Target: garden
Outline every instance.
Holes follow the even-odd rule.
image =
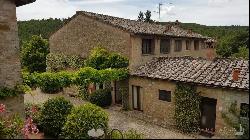
[[[83,59],[78,56],[68,56],[61,54],[55,54],[49,53],[48,41],[39,36],[33,36],[31,40],[23,44],[21,53],[22,59],[22,73],[23,83],[22,85],[18,85],[13,89],[2,87],[0,89],[0,99],[4,100],[5,98],[14,97],[24,93],[28,94],[33,90],[39,88],[45,94],[56,94],[62,91],[67,87],[76,86],[78,87],[77,97],[89,102],[76,107],[68,100],[63,97],[58,97],[48,100],[42,104],[35,104],[25,103],[24,107],[25,113],[25,120],[24,122],[21,115],[8,113],[8,108],[3,104],[0,105],[0,138],[8,139],[21,138],[29,138],[42,132],[45,137],[60,139],[89,139],[91,134],[87,134],[91,129],[94,133],[98,130],[104,131],[100,138],[116,138],[142,138],[142,134],[138,133],[134,130],[130,130],[126,132],[122,132],[118,130],[112,130],[108,125],[109,115],[104,111],[103,107],[107,107],[111,105],[112,100],[109,82],[122,80],[128,78],[128,59],[116,53],[110,53],[106,50],[100,47],[96,47],[91,53],[90,57],[86,59]],[[93,93],[89,94],[89,85],[107,85],[98,90],[93,91]]]

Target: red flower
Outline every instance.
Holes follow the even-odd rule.
[[[0,113],[6,112],[5,111],[5,105],[4,104],[0,104]]]

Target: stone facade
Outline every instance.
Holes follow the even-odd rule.
[[[5,86],[13,88],[16,84],[21,82],[21,67],[19,53],[19,46],[18,31],[16,15],[16,6],[14,1],[8,0],[1,0],[0,3],[0,86]]]
[[[132,70],[141,65],[145,63],[154,57],[165,56],[180,56],[187,55],[195,57],[207,57],[207,52],[213,53],[214,58],[216,56],[214,48],[201,47],[205,40],[200,38],[190,38],[184,37],[180,38],[172,37],[167,38],[171,40],[171,52],[168,54],[160,54],[160,40],[168,37],[148,36],[135,35],[129,32],[105,23],[92,17],[90,17],[80,14],[76,14],[71,20],[51,36],[49,40],[51,53],[63,53],[67,55],[78,55],[86,59],[92,49],[97,46],[101,46],[105,48],[110,51],[119,53],[129,58],[130,62],[129,68]],[[142,38],[152,38],[154,41],[154,54],[146,55],[142,54]],[[182,40],[182,52],[174,52],[175,40]],[[199,50],[194,50],[194,40],[199,40]],[[191,40],[191,46],[190,50],[186,50],[186,40]]]
[[[101,46],[112,52],[118,52],[124,56],[129,57],[130,53],[130,34],[128,33],[112,27],[108,25],[94,19],[81,15],[79,15],[74,18],[68,23],[51,36],[49,40],[50,46],[50,52],[55,53],[63,53],[69,55],[78,55],[84,58],[86,58],[94,47]]]
[[[137,86],[141,87],[141,90],[140,90],[142,94],[141,98],[142,104],[142,109],[144,113],[154,117],[165,121],[170,125],[175,125],[173,116],[174,114],[174,92],[176,87],[176,83],[174,82],[145,78],[135,77],[131,77],[129,80],[129,99],[130,109],[132,109],[132,86]],[[226,125],[221,115],[222,111],[227,111],[227,110],[234,101],[237,101],[237,107],[240,108],[240,103],[245,103],[249,104],[249,93],[246,91],[240,91],[220,88],[216,88],[200,86],[197,86],[197,92],[200,92],[201,97],[206,97],[215,99],[217,100],[216,111],[216,123],[215,127],[216,131],[217,132]],[[171,102],[168,102],[159,100],[159,90],[164,90],[171,91]]]
[[[131,36],[131,40],[132,50],[133,50],[131,54],[130,61],[131,68],[135,69],[136,68],[144,64],[149,61],[154,57],[163,57],[161,56],[167,57],[165,56],[174,57],[186,56],[199,57],[208,58],[209,52],[211,56],[212,55],[213,58],[216,57],[216,53],[214,48],[208,48],[204,42],[206,40],[202,39],[183,38],[169,37],[165,37],[147,36]],[[153,54],[142,54],[142,39],[144,38],[148,38],[153,39],[154,45],[154,47]],[[160,53],[160,45],[161,39],[170,39],[170,52],[166,54],[164,54]],[[174,51],[175,45],[175,40],[181,40],[182,42],[182,49],[180,52],[176,52]],[[199,49],[197,50],[194,49],[194,40],[200,41],[199,42]],[[190,49],[191,50],[187,50],[186,47],[186,40],[189,40],[191,44]],[[201,45],[204,44],[205,46]]]

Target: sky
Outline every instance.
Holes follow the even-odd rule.
[[[55,18],[67,18],[72,16],[78,11],[86,11],[109,15],[119,17],[136,20],[140,11],[144,12],[148,10],[152,11],[152,19],[158,21],[165,22],[178,20],[184,23],[196,23],[206,25],[213,25],[217,26],[230,25],[236,25],[249,26],[249,0],[35,0],[37,2],[23,6],[17,8],[17,19],[20,20],[40,19]],[[159,19],[158,8],[158,4],[160,3],[164,4],[161,7],[161,16]]]

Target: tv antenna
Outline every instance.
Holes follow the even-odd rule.
[[[159,3],[157,9],[158,7],[158,11],[154,11],[154,12],[159,14],[159,20],[160,22],[161,12],[161,8],[163,5],[163,3]]]
[[[163,3],[161,2],[159,3],[157,9],[158,7],[158,11],[152,11],[159,14],[159,22],[161,18],[161,9],[162,11],[161,7],[166,4]],[[171,5],[174,3],[169,2],[171,3],[167,3]]]

